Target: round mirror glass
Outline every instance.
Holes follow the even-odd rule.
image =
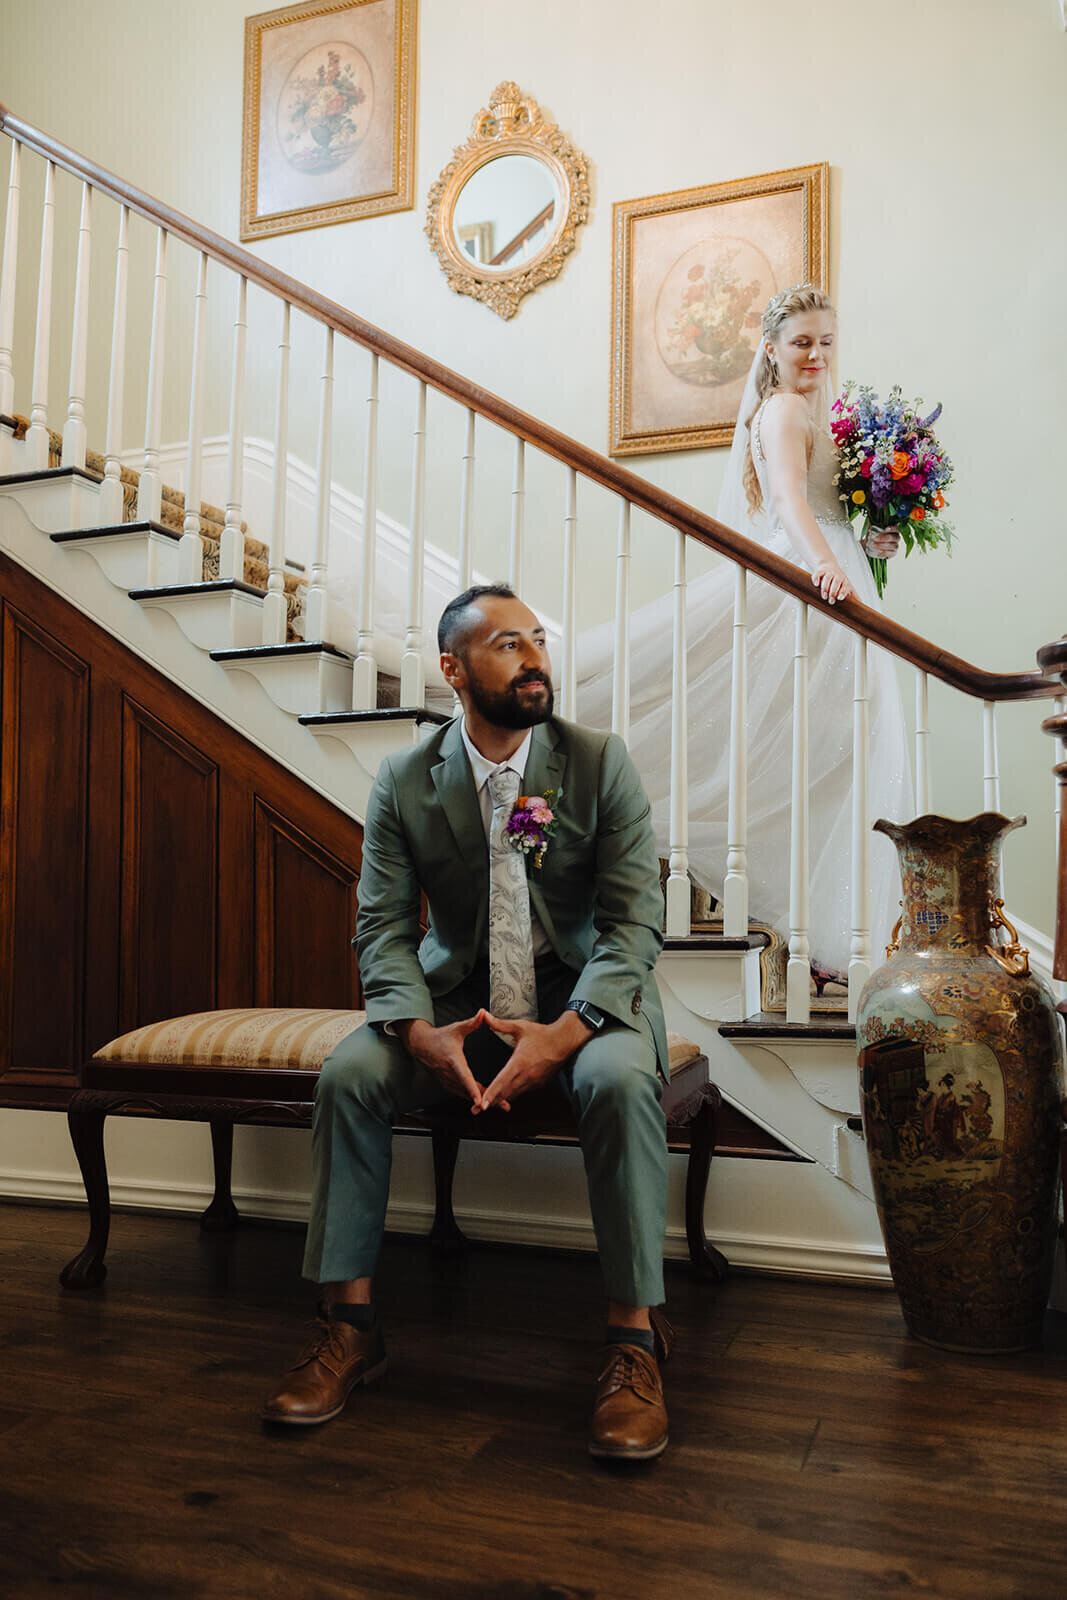
[[[549,167],[528,155],[506,154],[486,162],[468,177],[456,200],[451,221],[455,248],[481,270],[501,273],[515,270],[538,255],[553,237],[559,217],[557,186]]]

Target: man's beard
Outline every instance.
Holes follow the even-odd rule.
[[[553,714],[554,694],[550,683],[544,675],[535,673],[516,680],[505,691],[495,692],[486,689],[472,676],[468,678],[467,690],[474,710],[487,722],[495,726],[512,730],[525,729],[544,722]],[[535,702],[532,698],[522,701],[517,692],[526,684],[539,682],[544,685],[545,695]]]

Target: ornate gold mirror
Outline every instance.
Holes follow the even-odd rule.
[[[587,162],[553,123],[546,122],[536,100],[523,96],[517,84],[505,81],[494,90],[489,106],[474,118],[471,138],[459,148],[430,191],[425,229],[452,290],[482,301],[503,318],[513,317],[524,295],[559,273],[567,254],[574,248],[576,227],[586,219],[590,202]]]

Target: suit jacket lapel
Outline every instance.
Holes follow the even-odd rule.
[[[523,786],[526,795],[543,795],[551,789],[558,799],[562,791],[567,758],[559,747],[559,734],[550,722],[534,726]],[[558,939],[551,916],[546,907],[537,870],[531,870],[528,878],[531,903],[538,918],[554,944],[558,946]]]
[[[460,855],[468,867],[476,894],[481,899],[488,899],[488,851],[477,793],[457,718],[445,734],[440,751],[442,759],[431,768],[431,774],[443,813]]]

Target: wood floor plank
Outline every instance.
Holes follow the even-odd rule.
[[[435,1268],[422,1241],[388,1238],[378,1284],[391,1370],[324,1429],[268,1429],[258,1419],[263,1396],[301,1346],[313,1293],[300,1279],[301,1230],[252,1225],[229,1237],[201,1237],[194,1218],[120,1215],[105,1289],[77,1295],[58,1288],[56,1271],[84,1242],[85,1216],[75,1209],[0,1205],[0,1486],[3,1492],[0,1591],[5,1600],[40,1600],[68,1587],[83,1600],[618,1600],[876,1600],[909,1592],[940,1600],[1062,1600],[1061,1528],[1067,1508],[1067,1323],[1051,1317],[1043,1350],[1005,1360],[947,1356],[908,1339],[891,1293],[736,1274],[719,1291],[670,1266],[669,1311],[679,1330],[678,1352],[664,1371],[673,1442],[660,1462],[633,1471],[603,1470],[586,1457],[585,1432],[603,1315],[598,1270],[592,1257],[500,1248],[474,1250],[463,1262]]]

